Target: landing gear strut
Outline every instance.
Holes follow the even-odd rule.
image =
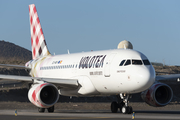
[[[124,94],[119,94],[121,95],[117,95],[118,102],[114,101],[111,103],[111,109],[112,113],[116,113],[118,111],[118,107],[122,113],[125,114],[131,114],[132,112],[133,111],[131,106],[128,106],[128,102],[129,94],[128,95]]]

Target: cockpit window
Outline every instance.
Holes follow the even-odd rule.
[[[150,64],[149,60],[145,59],[147,60],[143,60],[144,65],[150,65]]]
[[[122,60],[120,64],[119,65],[119,66],[123,66],[132,65],[130,64],[135,65],[143,65],[144,62],[144,65],[151,65],[151,64],[148,59],[143,60],[139,59],[140,60],[136,59],[131,59],[133,60],[129,59],[127,60]]]
[[[119,66],[123,66],[123,65],[126,60],[123,60],[120,64]]]
[[[124,66],[130,65],[131,64],[131,60],[127,60]]]
[[[134,65],[142,65],[143,64],[141,60],[134,60],[133,58],[132,63]]]

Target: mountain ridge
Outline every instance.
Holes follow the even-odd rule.
[[[28,61],[32,59],[32,55],[31,51],[28,50],[24,48],[13,43],[4,41],[5,40],[0,40],[0,63],[3,64],[24,64]]]

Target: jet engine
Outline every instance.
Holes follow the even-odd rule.
[[[158,107],[164,106],[168,104],[172,99],[173,95],[173,92],[171,88],[167,85],[163,83],[156,83],[154,84],[147,90],[141,93],[141,96],[144,101],[151,106]]]
[[[48,108],[52,106],[57,102],[59,98],[59,94],[58,90],[55,85],[48,83],[43,83],[39,84],[39,83],[37,84],[33,84],[30,89],[28,93],[28,97],[31,102],[32,103],[38,107],[43,108]]]

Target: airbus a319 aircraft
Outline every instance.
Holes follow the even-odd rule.
[[[50,112],[54,112],[54,106],[57,102],[59,98],[59,95],[70,96],[87,96],[91,97],[96,96],[103,96],[116,95],[118,99],[111,103],[111,111],[114,113],[118,111],[119,108],[123,114],[132,113],[132,106],[128,106],[128,99],[131,94],[142,92],[142,97],[149,105],[156,106],[164,106],[168,104],[171,100],[173,95],[172,89],[168,85],[161,83],[155,81],[157,78],[153,67],[146,56],[140,52],[130,49],[120,49],[99,51],[95,51],[78,53],[58,55],[51,55],[49,51],[45,40],[36,9],[35,4],[29,5],[30,24],[31,38],[32,52],[32,56],[33,60],[27,62],[25,66],[7,65],[3,65],[9,67],[17,67],[24,68],[30,70],[30,76],[0,75],[0,79],[23,81],[31,84],[30,85],[28,96],[29,100],[37,107],[39,112],[44,112],[46,108]],[[166,76],[159,76],[157,80],[167,79]],[[172,76],[167,77],[170,78],[176,78],[180,77],[180,75]]]

